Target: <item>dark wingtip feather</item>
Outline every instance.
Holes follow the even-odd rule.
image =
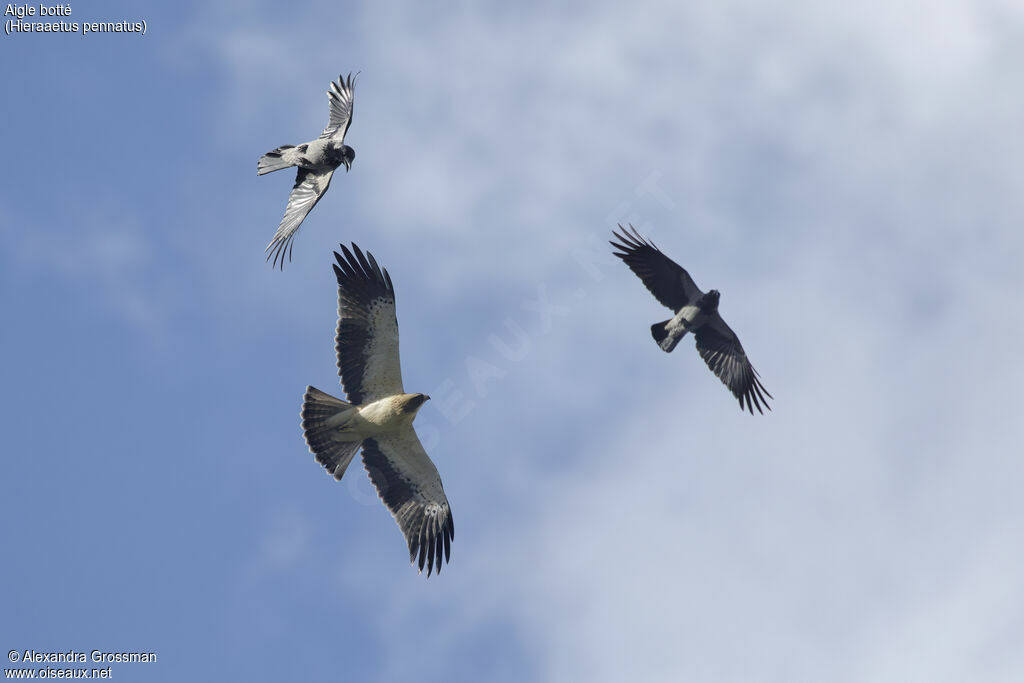
[[[765,388],[760,381],[757,371],[750,365],[751,376],[749,385],[743,394],[737,396],[740,402],[741,410],[745,409],[753,416],[753,411],[752,407],[757,408],[759,414],[764,415],[762,408],[772,411],[772,409],[768,402],[767,398],[774,398]],[[744,407],[744,398],[747,404]]]
[[[372,275],[378,280],[383,281],[383,276],[380,268],[373,256],[371,252],[367,252],[367,256],[369,263],[372,268]]]
[[[453,518],[449,509],[447,509],[443,519],[433,516],[423,516],[419,521],[418,530],[409,532],[408,539],[410,554],[410,563],[417,567],[419,573],[423,573],[425,568],[427,577],[433,574],[440,574],[445,563],[450,562],[451,552],[451,544],[454,534]]]
[[[620,223],[617,227],[621,230],[621,234],[613,230],[613,235],[627,246],[625,247],[611,243],[618,248],[630,251],[646,247],[658,250],[652,241],[645,238],[638,232],[634,226],[630,223],[626,229]]]
[[[353,241],[351,250],[343,244],[339,245],[342,253],[334,252],[335,258],[345,278],[379,284],[390,293],[394,294],[394,287],[391,279],[386,269],[382,269],[371,252],[361,250]],[[338,284],[343,284],[340,278]]]
[[[625,261],[629,264],[631,258],[635,256],[639,250],[650,249],[656,252],[661,253],[652,241],[648,240],[641,235],[632,224],[628,224],[630,230],[632,230],[632,234],[620,224],[618,224],[621,234],[613,230],[613,234],[622,244],[611,241],[608,242],[620,252],[613,252],[614,255]]]
[[[267,253],[266,259],[269,263],[273,257],[272,267],[279,268],[283,271],[284,259],[284,252],[288,250],[288,259],[291,260],[291,253],[287,246],[291,243],[290,237],[284,240],[275,238],[267,247],[265,250]]]
[[[435,535],[434,539],[435,559],[436,573],[440,575],[442,564],[442,555],[444,551],[444,542]]]
[[[436,545],[436,537],[428,529],[426,533],[427,537],[426,539],[427,555],[427,576],[429,577],[434,567],[434,560]]]
[[[366,279],[373,279],[373,272],[365,256],[358,246],[353,241],[352,246],[358,261],[358,264],[362,271],[362,273]]]
[[[336,251],[334,253],[336,261],[334,268],[339,284],[342,284],[344,278],[352,278],[354,275],[348,260]],[[348,252],[345,246],[341,244],[341,249],[347,256]]]
[[[351,252],[346,245],[340,243],[340,247],[344,256],[344,265],[351,267],[351,264],[354,260]],[[343,260],[339,259],[339,263]]]

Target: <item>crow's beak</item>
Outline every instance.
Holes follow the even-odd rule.
[[[346,168],[346,172],[349,172],[351,167],[351,162],[346,159],[343,162]]]

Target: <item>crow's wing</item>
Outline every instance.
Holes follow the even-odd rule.
[[[613,254],[623,260],[635,274],[639,276],[649,291],[665,306],[677,313],[684,305],[695,303],[703,295],[686,270],[665,255],[651,243],[647,241],[630,225],[633,231],[632,235],[619,224],[623,234],[612,232],[622,243],[609,242],[617,251]]]
[[[363,457],[364,465],[382,500],[392,513],[408,543],[411,562],[418,562],[420,572],[426,566],[428,577],[433,570],[440,572],[443,560],[448,561],[454,533],[453,518],[437,469],[423,448],[413,428],[409,425],[395,433],[375,438],[366,439],[363,443]]]
[[[282,270],[286,251],[291,261],[292,241],[304,219],[328,189],[334,171],[319,172],[299,167],[296,182],[290,195],[284,216],[274,237],[266,249],[268,261],[273,257],[273,263],[276,267],[279,261]]]
[[[386,269],[382,270],[368,251],[365,255],[353,242],[352,251],[341,245],[342,254],[334,252],[337,263],[334,268],[338,284],[338,320],[336,336],[337,362],[342,383],[351,403],[362,405],[383,398],[404,393],[399,354],[399,337],[393,284]]]
[[[758,374],[749,361],[737,336],[716,312],[708,317],[707,322],[696,331],[695,336],[697,349],[701,357],[718,378],[724,383],[739,401],[741,409],[746,408],[752,415],[754,406],[763,415],[762,405],[770,410],[765,397],[773,398],[761,383]]]
[[[347,78],[339,77],[336,81],[332,82],[327,93],[329,98],[330,112],[329,122],[321,134],[319,139],[336,138],[339,143],[343,141],[351,121],[353,109],[354,87],[355,80],[351,72]]]

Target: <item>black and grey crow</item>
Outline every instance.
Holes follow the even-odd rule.
[[[765,397],[773,398],[761,383],[758,374],[749,361],[737,336],[719,315],[718,309],[720,294],[717,290],[702,292],[685,270],[645,239],[630,224],[631,234],[619,224],[623,234],[612,232],[621,243],[611,242],[615,252],[642,281],[659,302],[673,311],[674,317],[651,326],[652,337],[664,351],[671,352],[686,333],[693,332],[697,350],[710,369],[730,390],[739,401],[741,409],[746,408],[752,415],[754,406],[763,415],[762,405],[770,410]]]
[[[330,84],[330,88],[327,92],[330,108],[329,122],[317,140],[297,145],[283,145],[263,155],[258,161],[258,176],[293,166],[298,166],[297,177],[283,218],[273,239],[267,248],[267,260],[273,259],[273,265],[283,267],[285,252],[291,260],[292,240],[304,219],[328,189],[334,171],[342,164],[349,170],[355,157],[354,150],[343,142],[350,124],[353,108],[354,78],[350,73],[347,78],[340,77]]]

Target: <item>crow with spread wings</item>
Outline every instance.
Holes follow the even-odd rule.
[[[293,166],[298,166],[297,177],[283,218],[273,239],[266,249],[268,262],[273,257],[273,265],[283,268],[285,252],[291,261],[292,243],[295,235],[305,218],[328,189],[334,172],[342,163],[349,171],[355,156],[354,150],[343,142],[352,119],[354,88],[354,78],[350,73],[346,79],[339,76],[337,81],[331,83],[327,92],[330,107],[329,122],[317,140],[297,145],[283,145],[263,155],[258,161],[258,176]]]
[[[763,415],[762,405],[770,410],[765,397],[773,398],[761,383],[758,374],[749,361],[737,336],[719,315],[718,309],[720,294],[717,290],[702,292],[684,269],[643,238],[630,224],[632,235],[620,225],[623,235],[613,231],[613,235],[622,243],[609,242],[616,250],[613,254],[620,258],[642,281],[659,302],[674,312],[674,317],[651,326],[652,335],[662,350],[669,353],[688,332],[694,333],[697,349],[702,359],[739,401],[741,409],[746,408],[752,415],[754,406]]]
[[[351,251],[342,244],[342,254],[334,253],[337,263],[334,267],[338,285],[338,320],[336,336],[337,365],[348,403],[308,385],[301,412],[304,437],[316,460],[338,481],[361,446],[363,463],[384,504],[390,509],[407,541],[411,562],[418,562],[420,572],[426,566],[428,576],[448,561],[454,533],[452,514],[437,470],[420,443],[412,424],[417,412],[430,397],[420,393],[406,393],[402,383],[394,289],[388,271],[380,268],[371,253],[362,251],[353,243]]]

